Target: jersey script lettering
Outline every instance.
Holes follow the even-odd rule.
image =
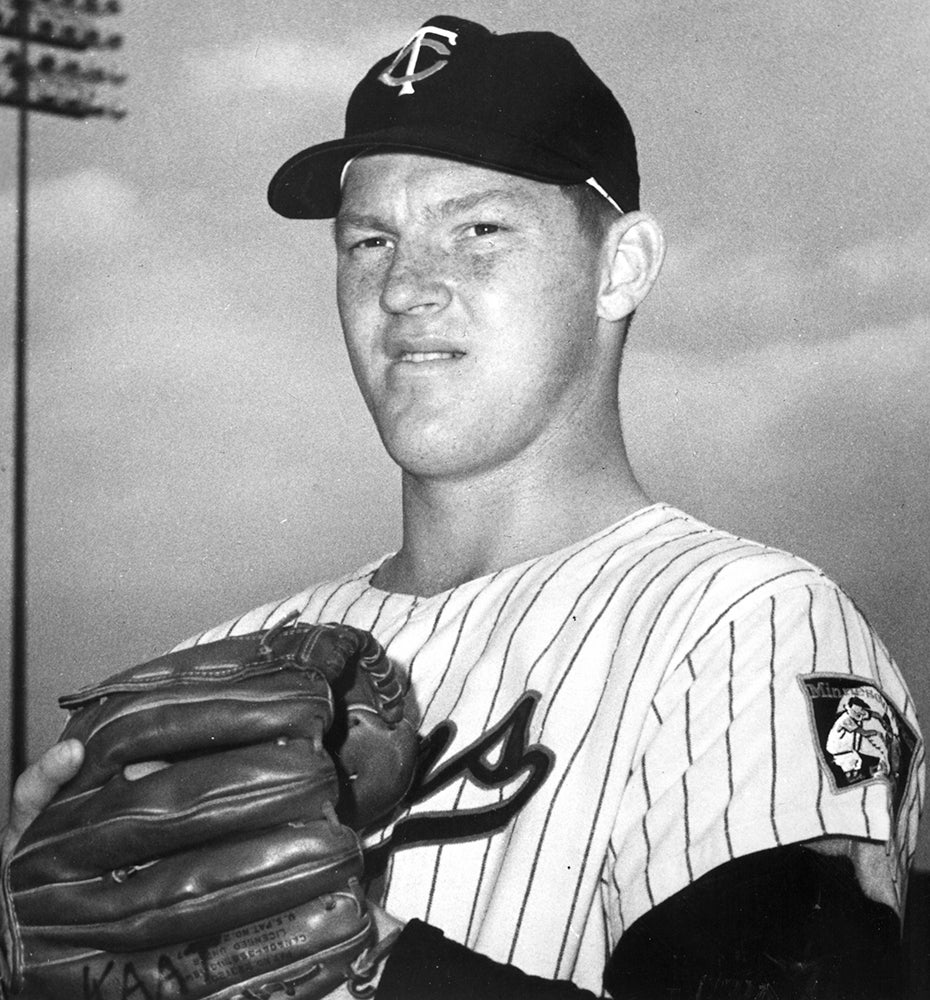
[[[426,801],[440,790],[462,779],[485,789],[506,793],[486,806],[459,810],[418,812],[404,817],[395,824],[386,839],[366,853],[367,866],[372,874],[381,873],[391,852],[419,844],[458,841],[483,838],[504,828],[542,786],[552,768],[554,756],[550,749],[538,744],[529,746],[529,728],[540,698],[537,692],[531,691],[522,695],[506,715],[490,730],[463,750],[437,766],[438,762],[455,737],[456,729],[453,723],[444,720],[422,742],[418,774],[407,800],[411,806]]]

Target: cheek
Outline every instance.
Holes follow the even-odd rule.
[[[374,267],[363,268],[341,265],[337,268],[336,281],[337,305],[341,318],[378,307],[381,289],[381,276],[379,270]]]
[[[363,374],[360,370],[371,353],[371,344],[375,336],[381,316],[380,303],[380,285],[378,276],[370,271],[353,270],[348,272],[341,269],[337,274],[337,307],[347,349],[357,377]]]

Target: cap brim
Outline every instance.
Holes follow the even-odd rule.
[[[524,138],[442,124],[432,129],[421,126],[415,128],[393,127],[315,145],[296,154],[280,167],[269,184],[268,202],[275,211],[288,218],[318,219],[334,217],[338,213],[341,197],[340,182],[345,164],[352,158],[364,152],[389,151],[413,152],[443,157],[515,174],[546,183],[573,184],[585,182],[589,175],[586,169],[565,156],[538,143],[530,143]]]

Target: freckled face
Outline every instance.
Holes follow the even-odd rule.
[[[389,454],[409,473],[425,477],[471,476],[499,467],[543,445],[576,422],[601,361],[595,339],[599,252],[579,230],[574,209],[555,186],[438,158],[395,153],[362,157],[350,166],[336,227],[338,304],[353,371]]]

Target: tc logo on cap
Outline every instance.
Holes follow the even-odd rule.
[[[378,79],[387,86],[400,87],[399,96],[414,94],[413,83],[420,81],[441,70],[448,63],[447,59],[439,59],[425,69],[417,70],[417,64],[424,46],[445,57],[451,54],[450,50],[442,41],[428,36],[437,35],[447,40],[450,45],[455,45],[458,37],[456,32],[427,25],[419,29],[397,54],[390,66],[379,75]],[[405,57],[409,57],[403,75],[394,76],[395,72]]]

